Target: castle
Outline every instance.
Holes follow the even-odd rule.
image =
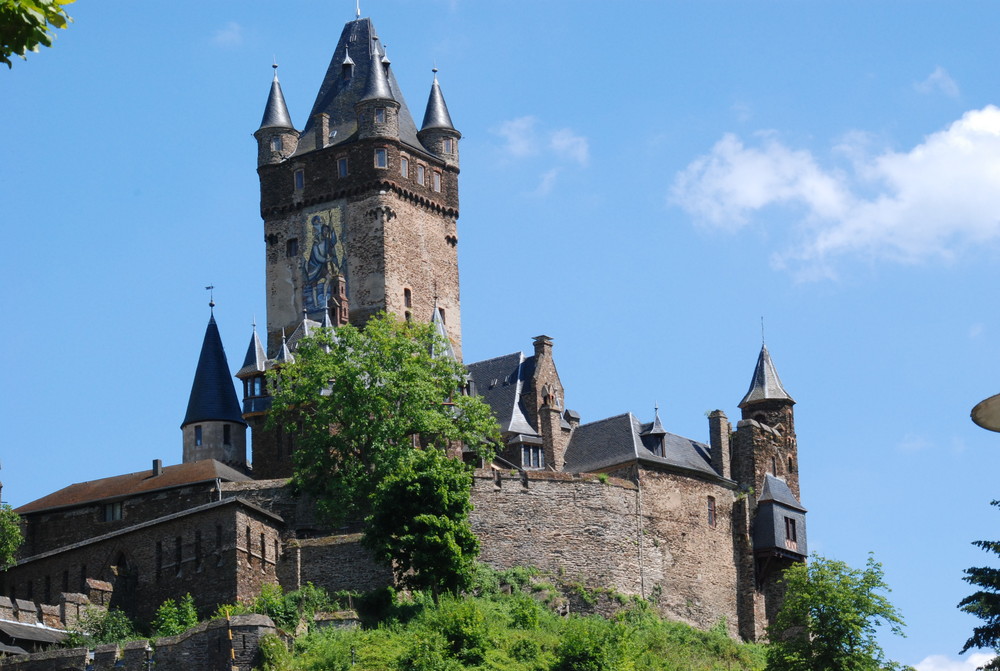
[[[264,231],[267,304],[266,347],[255,329],[238,373],[244,401],[239,402],[214,316],[209,319],[183,424],[181,464],[163,465],[158,459],[145,471],[74,484],[19,507],[26,538],[17,563],[3,574],[0,591],[25,610],[33,604],[78,603],[80,593],[147,620],[163,600],[191,593],[201,609],[252,597],[268,582],[293,590],[309,581],[330,590],[371,588],[391,581],[391,571],[369,559],[354,533],[325,527],[308,502],[289,491],[295,432],[265,426],[270,403],[265,372],[294,358],[296,341],[319,327],[362,322],[380,311],[434,323],[460,361],[462,352],[457,243],[460,132],[454,126],[435,74],[420,127],[414,122],[372,22],[360,16],[345,25],[304,128],[295,129],[275,73],[256,138]],[[469,364],[470,390],[488,402],[502,428],[504,447],[496,461],[474,472],[472,525],[482,543],[481,559],[495,566],[531,565],[589,585],[652,598],[664,615],[707,628],[724,619],[731,634],[757,641],[781,602],[781,570],[806,557],[805,511],[800,502],[793,400],[783,387],[766,347],[762,347],[735,429],[720,409],[709,414],[709,445],[668,433],[656,412],[650,422],[628,413],[588,422],[567,407],[550,336],[535,336],[531,355],[516,352]],[[246,429],[252,437],[248,460]]]

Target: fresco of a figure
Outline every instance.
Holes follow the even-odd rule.
[[[305,229],[307,245],[303,251],[301,262],[303,277],[303,305],[308,314],[320,312],[326,309],[330,293],[334,288],[332,280],[337,274],[343,274],[346,280],[346,269],[344,265],[344,253],[343,228],[339,210],[331,210],[307,215]]]

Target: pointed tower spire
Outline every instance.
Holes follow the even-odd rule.
[[[183,459],[185,463],[211,458],[239,468],[245,467],[245,433],[246,427],[235,391],[218,327],[212,314],[207,326],[185,416],[181,426],[183,434]]]
[[[267,360],[266,353],[256,330],[256,324],[254,324],[251,340],[241,368],[236,374],[236,377],[242,378],[265,372]]]
[[[260,128],[293,128],[277,74],[278,65],[275,63],[271,66],[275,69],[267,102],[265,108]]]
[[[658,411],[658,404],[654,404],[654,421],[647,433],[649,435],[664,435],[667,433],[663,427]]]
[[[743,398],[738,407],[744,408],[748,405],[764,401],[774,400],[785,401],[794,405],[794,401],[783,387],[766,345],[762,345],[761,350],[758,358],[749,390]]]
[[[435,349],[432,354],[440,357],[449,358],[455,360],[456,358],[447,330],[441,310],[437,303],[435,303],[431,321],[437,335],[441,337],[446,344],[442,349]]]
[[[436,67],[431,70],[434,74],[432,85],[421,129],[423,131],[430,129],[438,129],[455,130],[437,78],[438,69]]]
[[[293,363],[295,359],[288,346],[284,329],[282,329],[282,340],[281,347],[277,356],[274,363],[278,364]]]
[[[358,103],[370,101],[395,101],[381,60],[377,38],[372,38],[370,44],[371,60],[366,87]]]

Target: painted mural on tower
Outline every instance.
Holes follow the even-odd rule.
[[[301,248],[302,296],[303,309],[310,315],[324,311],[334,290],[333,280],[339,273],[348,281],[345,251],[345,224],[342,210],[339,206],[307,213],[303,216],[304,242]]]

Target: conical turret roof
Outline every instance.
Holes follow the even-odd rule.
[[[181,427],[200,421],[226,421],[244,424],[241,411],[228,365],[220,334],[213,315],[209,321],[204,338],[186,413]]]
[[[371,45],[370,64],[366,87],[359,101],[394,100],[388,81],[385,64],[380,56],[378,41],[373,40]]]
[[[766,345],[762,345],[749,389],[738,406],[742,408],[749,404],[769,400],[783,400],[794,404],[794,401],[786,391],[781,382],[776,369],[772,361]]]
[[[421,131],[432,129],[440,129],[455,130],[437,78],[435,68],[435,73],[421,129]]]
[[[251,376],[265,371],[267,363],[267,356],[259,337],[255,327],[254,327],[250,343],[245,357],[241,369],[236,373],[236,377],[241,378],[245,376]]]
[[[355,141],[357,133],[357,121],[356,104],[365,96],[373,63],[383,70],[382,57],[384,53],[377,39],[374,27],[369,18],[359,18],[346,24],[335,49],[306,124],[296,149],[296,156],[321,148],[317,146],[314,129],[317,115],[324,112],[329,116],[328,123],[330,134],[327,145],[335,145]],[[399,139],[405,144],[419,150],[426,151],[417,137],[417,129],[391,68],[385,78],[390,98],[401,105],[398,113]]]
[[[276,127],[294,129],[286,105],[278,78],[276,68],[271,86],[260,128]]]

